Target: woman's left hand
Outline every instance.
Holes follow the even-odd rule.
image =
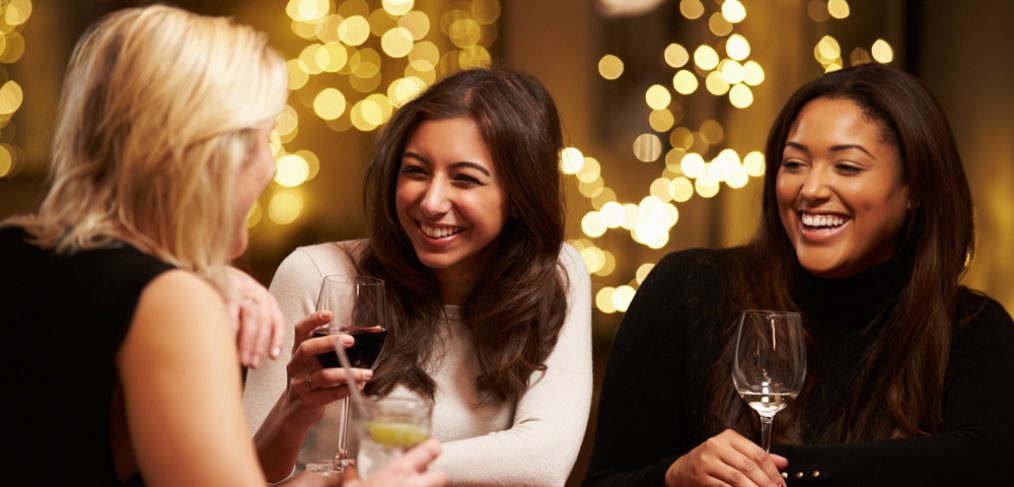
[[[249,275],[229,265],[226,270],[231,295],[227,302],[227,310],[237,341],[237,349],[242,366],[255,368],[259,366],[261,358],[266,354],[273,359],[280,354],[285,332],[285,322],[277,302],[267,289]]]

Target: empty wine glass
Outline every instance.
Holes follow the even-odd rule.
[[[375,368],[383,351],[388,324],[384,322],[385,310],[384,282],[380,279],[364,276],[330,275],[323,279],[316,307],[317,311],[331,310],[333,317],[331,322],[313,331],[313,336],[325,336],[340,333],[352,335],[356,341],[353,346],[345,349],[350,365],[357,368]],[[334,458],[326,462],[306,464],[306,470],[327,476],[341,476],[350,462],[347,446],[349,419],[349,398],[341,400],[342,418],[338,432],[338,448]],[[341,367],[337,354],[331,352],[317,356],[323,367]]]
[[[762,310],[746,310],[741,315],[736,340],[736,350],[732,374],[733,382],[738,393],[761,417],[761,443],[766,452],[770,450],[771,428],[775,414],[786,407],[799,393],[803,385],[806,370],[805,355],[805,344],[800,315],[794,312]]]

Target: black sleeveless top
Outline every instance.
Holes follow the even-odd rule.
[[[26,242],[26,233],[18,227],[0,228],[0,319],[4,348],[0,360],[5,381],[7,433],[4,437],[7,453],[1,456],[6,472],[20,471],[45,484],[60,485],[122,485],[115,474],[110,446],[111,398],[118,381],[115,356],[128,331],[141,292],[156,276],[173,267],[122,242],[108,248],[81,251],[68,255],[59,255]],[[142,485],[141,479],[136,475],[125,484]]]

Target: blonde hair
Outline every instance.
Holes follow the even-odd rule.
[[[233,192],[238,171],[251,156],[257,126],[274,119],[283,107],[288,93],[286,68],[283,59],[267,45],[264,35],[224,18],[202,16],[168,6],[157,5],[114,12],[90,28],[76,45],[65,76],[53,146],[51,187],[37,214],[10,219],[7,223],[23,226],[39,245],[64,253],[107,245],[115,238],[125,238],[165,261],[210,277],[209,268],[228,262],[237,218]]]

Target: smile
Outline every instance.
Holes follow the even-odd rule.
[[[418,222],[420,230],[428,237],[435,239],[439,239],[448,238],[464,231],[465,227],[447,226],[437,227],[431,226],[421,222]]]
[[[820,228],[826,228],[833,229],[839,227],[848,221],[848,219],[844,217],[835,215],[818,215],[802,214],[802,222],[804,226],[817,229]]]

